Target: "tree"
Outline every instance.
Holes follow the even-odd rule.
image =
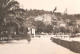
[[[35,28],[36,26],[37,31],[35,32],[39,33],[44,32],[45,26],[45,24],[41,21],[35,21],[34,24]]]
[[[47,25],[45,29],[43,30],[48,33],[52,33],[53,29],[53,26],[51,25]]]
[[[23,11],[24,12],[26,11],[24,10],[19,8],[19,3],[17,1],[11,0],[0,0],[0,26],[2,29],[4,25],[6,29],[7,27],[7,29],[9,33],[9,37],[11,37],[12,34],[14,29],[15,28],[19,29],[22,25],[23,26],[24,17],[21,15],[24,15]],[[21,18],[21,16],[22,16],[22,17]],[[3,29],[2,30],[3,32]]]
[[[53,30],[54,34],[58,33],[59,32],[60,32],[58,27],[54,27]]]
[[[67,29],[64,27],[60,27],[60,32],[65,33],[67,32]]]
[[[77,28],[75,28],[73,32],[75,34],[79,33],[79,29]]]

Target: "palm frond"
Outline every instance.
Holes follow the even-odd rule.
[[[6,24],[10,24],[10,26],[15,26],[12,24],[16,24],[18,28],[21,28],[22,24],[21,22],[12,18],[11,18],[7,19],[7,20]],[[12,22],[12,23],[11,24],[11,22]]]
[[[4,6],[6,5],[11,1],[13,0],[3,0],[3,2],[2,2]]]
[[[10,1],[4,8],[4,10],[9,10],[11,8],[16,5],[18,5],[20,4],[16,1]]]
[[[22,9],[16,9],[11,11],[16,12],[14,13],[18,15],[15,17],[20,18],[21,18],[25,19],[26,17],[25,18],[26,14],[26,10]]]
[[[11,14],[15,15],[15,12],[13,11],[6,11],[4,14],[5,16],[9,16],[7,15]]]
[[[15,18],[22,23],[26,20],[25,19],[21,18]]]

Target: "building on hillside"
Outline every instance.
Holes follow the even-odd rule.
[[[43,18],[40,16],[37,17],[33,20],[38,21],[43,21]]]
[[[36,28],[33,24],[34,20],[34,17],[29,17],[31,18],[26,18],[26,22],[24,23],[25,27],[29,28],[28,29],[28,32],[31,36],[33,34],[35,37],[35,32]]]
[[[62,21],[57,21],[57,26],[60,27],[66,27],[66,23],[65,22],[61,20]]]
[[[45,15],[41,15],[34,18],[36,19],[33,20],[38,21],[43,21],[43,23],[47,25],[51,25],[52,24],[52,20],[57,17],[55,15],[47,14],[43,14]]]
[[[43,21],[43,17],[42,16],[38,16],[33,20],[38,21]]]

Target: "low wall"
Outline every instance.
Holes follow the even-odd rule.
[[[80,53],[80,42],[76,41],[69,41],[63,40],[56,38],[51,37],[51,40],[57,44],[58,44],[69,49],[74,52],[79,53]]]

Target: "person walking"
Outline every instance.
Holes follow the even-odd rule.
[[[27,34],[27,40],[29,44],[31,41],[31,37],[28,31]]]

